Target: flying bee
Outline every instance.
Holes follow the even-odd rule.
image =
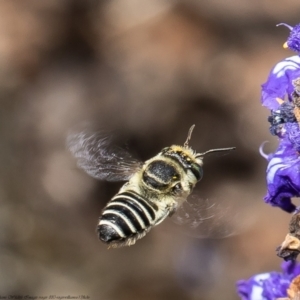
[[[70,134],[67,141],[68,146],[74,157],[78,159],[78,166],[83,169],[90,175],[95,178],[110,181],[127,181],[115,196],[111,199],[103,210],[97,228],[99,239],[113,248],[132,245],[147,234],[153,227],[161,223],[167,216],[171,216],[189,196],[196,184],[203,177],[203,157],[209,153],[233,150],[235,147],[215,149],[209,150],[203,153],[197,153],[188,145],[195,124],[189,130],[187,138],[183,146],[175,145],[165,148],[155,156],[143,163],[135,159],[125,149],[113,147],[109,136],[104,136],[100,134],[89,134],[85,131],[78,133]]]

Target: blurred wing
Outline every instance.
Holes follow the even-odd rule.
[[[244,221],[234,205],[226,201],[214,201],[207,199],[202,199],[192,194],[178,209],[174,215],[174,222],[180,225],[185,232],[192,237],[201,238],[206,238],[219,239],[235,235],[239,233],[241,228],[241,223]]]
[[[124,149],[113,145],[112,140],[112,136],[106,133],[90,133],[87,131],[83,131],[78,133],[71,133],[67,139],[67,146],[77,160],[77,165],[84,170],[91,176],[97,179],[112,181],[126,181],[130,179],[130,177],[142,167],[142,162],[132,157],[130,153]]]

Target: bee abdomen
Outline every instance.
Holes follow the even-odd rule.
[[[135,243],[135,241],[145,235],[155,223],[156,218],[157,206],[151,203],[132,191],[129,191],[118,194],[112,198],[102,213],[97,230],[98,234],[100,240],[115,247],[125,245],[131,245]]]

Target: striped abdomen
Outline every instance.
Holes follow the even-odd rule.
[[[136,240],[144,236],[156,222],[156,213],[158,209],[155,204],[151,203],[135,193],[131,191],[123,192],[118,194],[112,198],[103,211],[97,229],[98,235],[100,240],[115,247],[135,244]]]

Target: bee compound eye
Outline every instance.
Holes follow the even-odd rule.
[[[195,177],[196,177],[197,181],[201,180],[203,176],[203,171],[202,167],[198,164],[195,163],[191,165],[191,170]]]

